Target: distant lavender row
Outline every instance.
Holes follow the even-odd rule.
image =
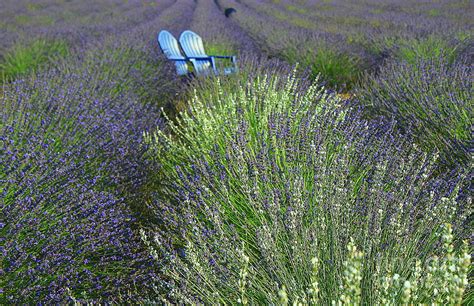
[[[388,57],[394,57],[398,60],[405,60],[405,49],[413,49],[412,45],[422,45],[427,51],[422,56],[427,57],[441,49],[458,49],[472,38],[472,22],[465,11],[472,11],[472,7],[462,2],[456,3],[420,4],[416,1],[401,1],[388,3],[332,1],[322,3],[294,1],[250,1],[218,0],[217,2],[222,9],[233,7],[238,11],[232,15],[231,19],[244,29],[257,43],[262,51],[271,56],[277,56],[292,63],[299,62],[312,68],[314,74],[321,73],[332,85],[343,86],[356,82],[362,70],[374,70]]]
[[[217,6],[215,1],[199,1],[196,10],[190,29],[200,34],[203,38],[206,44],[206,50],[209,54],[230,53],[239,51],[240,54],[254,54],[259,52],[255,43],[248,35],[248,34],[229,18],[227,18],[221,8]]]
[[[129,35],[134,28],[146,28],[149,33],[155,33],[164,28],[169,28],[177,36],[183,29],[192,28],[204,37],[211,50],[215,46],[247,52],[262,52],[270,56],[276,56],[293,63],[297,61],[309,66],[319,52],[329,49],[338,56],[342,54],[349,56],[356,66],[371,68],[391,52],[395,52],[402,45],[434,35],[450,41],[462,40],[469,36],[472,23],[468,17],[471,8],[460,2],[446,2],[423,4],[410,0],[394,2],[363,1],[359,2],[335,1],[326,2],[296,1],[250,1],[242,2],[231,0],[201,1],[126,1],[110,0],[98,2],[83,1],[58,3],[51,0],[43,0],[32,4],[28,2],[8,1],[2,3],[3,36],[0,52],[22,37],[33,37],[42,36],[66,38],[73,46],[88,44],[96,39],[118,34]],[[238,11],[226,18],[223,11],[227,8],[234,8]],[[328,69],[324,67],[314,67],[315,71]],[[349,75],[349,80],[337,80],[338,82],[351,81]]]
[[[423,2],[411,0],[387,1],[342,1],[338,0],[326,1],[307,1],[303,2],[290,0],[274,1],[265,0],[263,1],[247,1],[250,6],[256,9],[275,14],[275,18],[283,19],[290,23],[294,23],[311,28],[326,31],[331,31],[337,29],[337,33],[342,33],[363,35],[369,33],[371,29],[377,32],[383,31],[387,34],[396,36],[403,35],[425,35],[431,33],[468,30],[473,24],[468,11],[473,9],[464,1],[449,1]]]
[[[66,1],[44,0],[34,2],[28,1],[9,1],[0,2],[0,21],[1,33],[0,54],[14,44],[20,41],[28,41],[42,37],[67,40],[71,46],[82,47],[98,39],[126,31],[158,16],[167,8],[176,2],[172,0],[158,1],[140,1],[136,0],[126,1],[113,0],[99,1]]]

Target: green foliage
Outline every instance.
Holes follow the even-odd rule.
[[[226,56],[236,55],[235,47],[230,43],[222,42],[211,43],[213,42],[209,43],[206,43],[205,48],[207,54],[210,55],[228,55]],[[232,65],[231,61],[227,59],[216,59],[216,65],[218,70],[222,72],[225,67],[231,67]],[[191,70],[193,69],[192,65],[190,65]]]
[[[66,57],[69,53],[69,48],[66,42],[61,40],[48,40],[40,39],[27,44],[21,43],[14,46],[4,55],[2,60],[0,63],[0,74],[3,80],[7,82],[24,75],[37,69],[46,64],[49,64],[62,58]]]
[[[437,9],[431,9],[428,11],[428,15],[431,17],[435,17],[440,16],[440,11]]]
[[[359,65],[358,60],[346,54],[335,52],[330,49],[322,48],[316,52],[313,59],[306,60],[314,76],[320,74],[323,80],[328,82],[328,87],[338,87],[346,90],[351,89],[352,86],[356,81],[361,72]]]
[[[235,47],[230,44],[222,43],[206,43],[206,44],[205,48],[208,55],[235,55]]]
[[[26,24],[30,21],[31,17],[26,15],[19,15],[15,17],[15,22],[21,25],[25,25]]]
[[[342,89],[347,91],[351,89],[361,75],[361,64],[359,59],[343,52],[337,51],[330,47],[324,46],[320,46],[316,49],[306,49],[302,50],[300,47],[296,46],[293,48],[289,48],[283,51],[282,54],[288,62],[301,64],[301,67],[309,67],[313,80],[319,75],[322,81],[330,88]]]
[[[54,18],[50,16],[44,15],[32,15],[34,16],[26,15],[19,15],[15,17],[15,23],[25,26],[25,25],[48,26],[52,25],[56,22]]]
[[[27,3],[26,6],[27,10],[31,12],[34,12],[39,10],[45,7],[43,6],[45,5],[43,5],[39,3]]]
[[[296,12],[300,14],[304,14],[306,13],[306,9],[293,5],[286,5],[285,8],[289,11]]]
[[[458,49],[462,43],[458,43],[451,45],[448,40],[442,37],[432,35],[425,38],[405,40],[400,42],[400,47],[396,54],[397,59],[408,62],[410,64],[416,64],[416,61],[438,59],[442,57],[447,58],[449,62],[453,62],[456,57]]]

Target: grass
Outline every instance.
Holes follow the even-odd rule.
[[[31,12],[34,12],[39,10],[43,8],[43,5],[38,3],[27,3],[26,6],[27,10]]]
[[[429,36],[425,38],[405,40],[400,41],[400,46],[396,53],[396,58],[401,61],[405,61],[413,65],[418,61],[423,60],[438,59],[442,57],[446,58],[450,64],[456,59],[457,51],[462,43],[456,43],[453,45],[448,42],[446,38],[435,36]]]
[[[320,74],[327,83],[327,87],[337,87],[349,90],[357,80],[361,72],[358,61],[357,59],[345,54],[338,53],[329,49],[322,48],[317,51],[313,60],[308,63],[314,76]]]
[[[25,75],[39,69],[43,65],[52,63],[66,57],[69,53],[69,46],[64,40],[53,40],[39,39],[29,43],[18,43],[5,53],[0,63],[0,72],[3,82],[9,82],[17,78]]]
[[[15,17],[15,22],[20,25],[29,25],[44,26],[48,26],[52,25],[56,22],[54,18],[46,15],[28,16],[30,15],[19,15]]]
[[[214,43],[210,43],[206,42],[205,49],[208,55],[234,55],[236,54],[235,47],[233,46],[229,43],[217,43],[219,42]]]
[[[212,40],[205,40],[205,47],[204,47],[206,54],[210,56],[213,55],[220,55],[227,56],[236,55],[235,47],[230,42],[218,41]],[[223,71],[224,68],[231,67],[233,65],[230,60],[226,59],[216,59],[215,63],[218,71]],[[189,64],[188,67],[191,72],[195,71],[193,65]]]
[[[430,9],[427,14],[429,15],[427,16],[433,17],[437,17],[441,15],[440,11],[437,9]]]
[[[283,51],[282,52],[282,56],[289,62],[294,64],[299,63],[301,68],[309,68],[311,75],[314,80],[318,75],[328,88],[331,88],[339,90],[348,91],[355,85],[362,73],[361,63],[358,58],[347,54],[343,52],[336,51],[328,46],[321,45],[315,50],[306,49],[302,51],[300,48],[289,48]]]

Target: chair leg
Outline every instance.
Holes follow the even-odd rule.
[[[231,61],[234,67],[234,71],[237,72],[238,72],[237,59],[237,57],[236,56],[232,56],[232,57]]]
[[[218,75],[218,72],[216,64],[215,58],[211,57],[211,65],[215,75]]]

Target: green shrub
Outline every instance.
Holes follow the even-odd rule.
[[[428,15],[431,17],[436,17],[441,15],[440,11],[437,9],[431,9],[428,11]]]
[[[318,74],[321,74],[323,80],[327,81],[328,85],[333,88],[336,87],[342,88],[346,90],[350,89],[357,79],[361,71],[359,65],[358,60],[346,54],[335,52],[329,49],[320,48],[317,52],[313,60],[309,65],[314,76]]]
[[[329,47],[321,46],[316,50],[309,49],[304,52],[299,48],[289,48],[283,52],[283,56],[289,63],[300,63],[302,67],[308,67],[314,80],[319,74],[322,81],[326,83],[328,87],[346,90],[350,90],[359,77],[361,73],[360,61],[356,58],[343,52],[335,50]]]

